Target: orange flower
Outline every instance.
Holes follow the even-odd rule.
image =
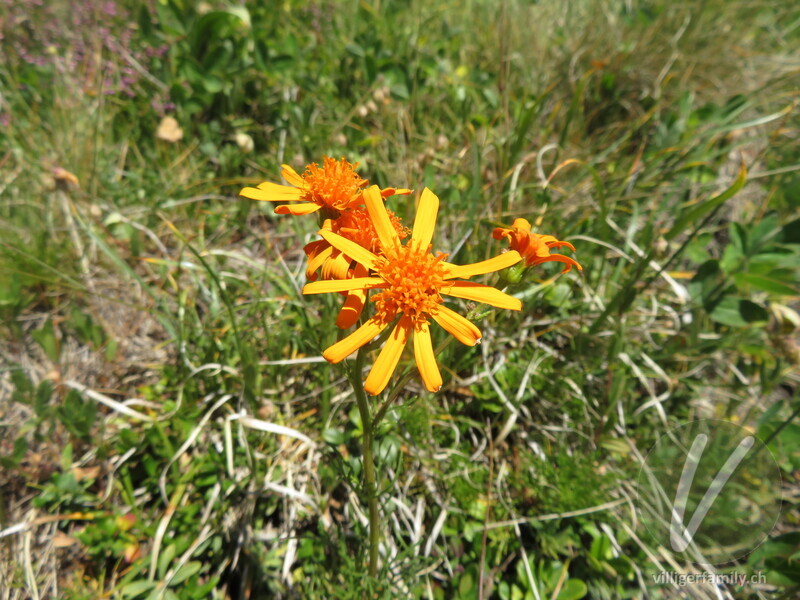
[[[379,240],[377,232],[365,207],[357,207],[342,213],[337,219],[327,219],[321,229],[333,232],[376,254],[380,252]],[[312,281],[316,278],[316,271],[322,267],[321,275],[323,279],[344,279],[347,275],[348,270],[355,266],[353,260],[344,253],[336,249],[327,240],[323,239],[307,244],[304,248],[309,261],[306,273],[306,278]],[[387,211],[391,224],[400,239],[404,239],[410,234],[410,230],[403,226],[399,218],[391,211]]]
[[[338,161],[329,157],[324,157],[322,169],[315,163],[308,165],[302,176],[288,165],[282,165],[282,177],[291,184],[286,186],[270,182],[263,182],[255,188],[247,187],[241,190],[240,195],[247,198],[261,201],[280,202],[298,201],[298,204],[283,204],[276,207],[275,213],[299,215],[309,214],[324,208],[336,216],[347,209],[363,203],[361,196],[364,187],[369,184],[368,180],[361,178],[355,171],[358,163],[352,164],[342,158]],[[388,188],[380,192],[385,197],[397,194],[409,194],[411,190]]]
[[[518,251],[525,261],[527,266],[537,265],[545,262],[558,261],[566,264],[562,273],[569,272],[573,265],[582,271],[581,265],[573,259],[567,256],[559,254],[550,255],[550,249],[565,246],[574,252],[575,248],[568,242],[557,240],[554,236],[531,233],[531,225],[527,220],[519,218],[514,221],[512,228],[495,228],[493,232],[494,239],[500,240],[504,238],[508,239],[512,250]]]
[[[367,210],[376,230],[381,257],[333,231],[321,230],[320,235],[334,247],[352,258],[362,267],[361,273],[372,271],[376,276],[355,276],[349,279],[311,282],[303,288],[305,294],[352,291],[381,290],[370,298],[376,313],[353,333],[325,350],[323,356],[332,363],[338,363],[371,340],[399,318],[375,362],[365,382],[365,391],[377,396],[386,386],[413,331],[415,359],[422,379],[428,391],[437,391],[443,383],[433,351],[429,323],[431,318],[465,345],[475,345],[481,338],[480,330],[472,323],[443,304],[443,295],[476,301],[511,310],[521,310],[521,301],[489,286],[460,280],[510,267],[521,259],[519,253],[512,251],[482,262],[461,266],[445,262],[446,255],[431,253],[431,242],[440,200],[428,189],[423,190],[410,241],[404,246],[389,216],[377,186],[371,186],[364,194]]]
[[[369,273],[365,268],[343,252],[333,247],[327,240],[323,239],[307,244],[304,248],[308,258],[306,277],[310,282],[317,278],[316,270],[321,269],[321,279],[345,279],[349,277],[366,277]],[[325,221],[321,229],[334,232],[368,250],[376,254],[380,252],[379,238],[371,219],[364,207],[356,207],[341,214],[337,219]],[[366,294],[361,290],[354,290],[342,293],[348,296],[337,318],[336,325],[342,330],[354,325],[360,317],[366,300]],[[392,226],[400,239],[406,238],[411,232],[402,225],[399,218],[391,211],[387,211]]]

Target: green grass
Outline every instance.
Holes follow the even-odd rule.
[[[759,491],[764,504],[781,502],[780,518],[765,544],[720,571],[763,574],[767,583],[725,589],[734,598],[792,598],[800,585],[796,564],[800,454],[797,387],[800,151],[796,142],[799,10],[789,3],[735,2],[411,2],[212,4],[208,13],[178,0],[145,4],[129,0],[110,17],[99,2],[4,6],[0,15],[0,117],[7,120],[0,137],[0,598],[361,598],[365,589],[377,597],[541,599],[716,597],[710,585],[679,588],[653,580],[662,571],[694,572],[695,567],[648,538],[635,511],[637,478],[648,450],[666,432],[695,419],[715,418],[743,425],[767,443],[784,478]],[[496,311],[479,320],[484,342],[473,349],[454,342],[437,355],[446,384],[438,394],[425,393],[414,371],[376,435],[383,547],[379,577],[367,578],[368,541],[360,446],[362,426],[344,367],[316,359],[336,338],[337,297],[303,296],[304,244],[315,239],[315,220],[274,215],[270,206],[236,197],[244,185],[279,180],[281,162],[299,169],[324,155],[349,158],[373,184],[414,188],[415,195],[388,200],[395,213],[412,223],[418,193],[427,185],[442,199],[434,245],[462,265],[498,254],[491,229],[520,217],[575,246],[584,271],[560,276],[557,265],[538,266],[507,289],[524,300],[522,313]],[[177,143],[155,138],[167,102],[184,133]],[[73,26],[74,14],[108,28]],[[56,177],[58,167],[77,176],[77,186]],[[409,353],[397,372],[416,369]]]

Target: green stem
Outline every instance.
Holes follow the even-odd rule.
[[[361,377],[364,358],[363,348],[358,351],[354,366],[350,373],[350,380],[353,387],[361,419],[363,432],[362,445],[362,460],[366,493],[368,500],[369,524],[369,576],[374,579],[377,575],[378,547],[380,538],[378,504],[374,462],[372,451],[373,440],[375,431]]]

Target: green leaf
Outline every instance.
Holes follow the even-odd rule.
[[[623,456],[627,456],[630,452],[630,446],[621,439],[617,438],[606,437],[600,440],[600,446],[610,452]]]
[[[477,595],[477,591],[475,586],[475,582],[470,571],[465,571],[461,576],[458,587],[459,597],[464,598],[470,598]]]
[[[586,583],[579,579],[568,579],[563,586],[557,597],[560,600],[579,600],[587,595],[588,589]]]
[[[137,581],[124,586],[121,590],[122,595],[127,598],[136,597],[141,595],[148,591],[149,591],[156,587],[156,582],[150,581]]]
[[[117,351],[118,347],[117,341],[113,339],[110,339],[107,344],[104,353],[105,358],[107,362],[112,362],[116,356]]]
[[[41,328],[31,333],[32,337],[41,347],[49,359],[54,362],[57,362],[60,354],[60,348],[56,339],[54,328],[51,319],[48,318]]]
[[[60,462],[61,470],[66,473],[71,469],[73,461],[73,448],[71,443],[67,443],[63,449],[61,455]],[[67,474],[71,476],[71,472]]]
[[[691,224],[695,224],[702,220],[707,214],[723,204],[741,190],[745,183],[747,175],[746,166],[742,164],[739,174],[733,184],[720,194],[689,208],[680,215],[669,232],[665,235],[665,239],[669,241],[673,239],[681,233]]]
[[[232,15],[238,18],[248,29],[252,27],[251,15],[248,9],[243,5],[236,6],[228,6],[225,10]]]
[[[767,276],[754,273],[739,273],[734,276],[734,279],[740,288],[747,288],[748,286],[771,294],[789,296],[795,296],[800,295],[800,289],[778,280]]]
[[[224,81],[218,77],[213,75],[207,75],[203,80],[203,86],[205,90],[209,93],[214,94],[219,92],[223,90],[224,86]]]
[[[516,124],[513,133],[513,140],[510,147],[510,155],[514,161],[526,144],[530,143],[528,133],[533,121],[534,116],[539,112],[539,101],[526,103],[525,107],[520,111],[521,115],[518,114],[515,122]]]
[[[710,259],[698,267],[697,271],[690,283],[689,290],[693,297],[701,299],[704,303],[708,301],[709,297],[712,293],[723,280],[723,275],[721,270],[719,261],[714,259]]]
[[[795,555],[800,544],[800,532],[790,532],[769,540],[752,553],[748,560],[749,564],[757,568],[762,562],[766,569],[767,581],[776,585],[789,585],[800,583],[800,563],[796,559]]]
[[[788,585],[800,583],[800,562],[787,557],[774,557],[766,560],[765,565],[768,570],[779,576],[770,578],[775,582],[779,584]]]
[[[788,533],[769,539],[761,546],[754,551],[748,561],[751,564],[756,564],[758,560],[775,556],[787,556],[795,552],[800,545],[800,531],[796,531]]]
[[[43,380],[36,389],[34,400],[34,410],[38,418],[44,418],[48,413],[50,409],[50,402],[53,391],[52,383],[48,380]]]
[[[731,242],[737,249],[740,255],[746,255],[748,250],[748,239],[747,230],[739,223],[733,222],[730,224],[729,233]]]
[[[189,38],[196,57],[200,55],[207,46],[210,40],[221,40],[230,37],[231,29],[241,23],[247,27],[248,23],[242,19],[242,15],[231,12],[223,11],[211,11],[201,16],[197,21],[191,31]]]
[[[778,241],[785,244],[800,244],[800,217],[783,226],[778,236]]]
[[[571,286],[561,283],[557,283],[546,287],[544,293],[544,298],[551,306],[560,307],[568,299],[571,294]]]
[[[352,42],[345,45],[345,50],[352,55],[361,58],[365,58],[366,54],[363,48],[357,43]]]
[[[157,568],[158,578],[163,579],[168,569],[169,565],[172,561],[176,553],[176,544],[169,544],[163,551],[159,557]]]
[[[62,404],[56,408],[56,412],[59,418],[67,429],[75,436],[84,439],[88,439],[96,416],[97,406],[94,402],[88,401],[84,401],[80,394],[75,390],[70,390],[64,399]]]
[[[15,367],[10,370],[10,374],[12,382],[15,388],[14,400],[24,403],[29,403],[29,400],[25,400],[33,393],[33,384],[26,374],[25,370],[20,367]]]
[[[164,32],[170,35],[179,36],[185,35],[186,31],[183,23],[188,20],[186,17],[175,4],[174,2],[168,2],[161,1],[153,3],[157,14],[156,15],[156,21]]]
[[[345,443],[346,439],[344,433],[340,430],[333,428],[328,428],[323,431],[322,436],[325,441],[330,444],[338,446],[339,445]]]
[[[748,231],[749,242],[748,247],[748,254],[753,255],[757,253],[771,240],[781,232],[778,216],[774,214],[770,214],[751,225]]]
[[[197,600],[205,600],[211,596],[211,591],[218,587],[218,577],[210,577],[207,582],[188,591],[190,598]]]
[[[12,452],[6,456],[0,455],[0,464],[5,468],[13,468],[19,465],[27,452],[28,448],[28,442],[24,436],[19,436],[14,440]]]
[[[752,271],[754,265],[762,265],[770,271],[777,269],[787,269],[792,270],[796,269],[800,261],[799,253],[770,251],[757,254],[750,259],[750,267]]]
[[[734,273],[739,271],[743,268],[743,264],[745,257],[737,245],[731,244],[725,247],[723,253],[720,263],[721,268],[727,273]]]
[[[202,563],[198,561],[191,561],[181,567],[171,580],[169,585],[176,585],[181,583],[188,579],[200,571]]]
[[[139,30],[144,38],[148,39],[153,37],[153,23],[147,6],[143,4],[140,7],[138,17]]]
[[[769,320],[769,315],[766,309],[759,305],[749,300],[729,296],[725,298],[716,305],[711,312],[710,316],[715,322],[733,327],[745,327],[751,324],[760,323],[765,323]]]
[[[390,87],[390,92],[393,97],[402,100],[409,100],[410,96],[409,90],[405,83],[400,82],[400,83],[395,84]]]
[[[604,561],[612,558],[611,543],[609,538],[604,534],[593,539],[590,549],[590,554],[599,561]]]

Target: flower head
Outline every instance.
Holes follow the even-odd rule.
[[[370,217],[365,207],[360,206],[343,212],[337,219],[327,219],[321,229],[333,232],[376,254],[381,252],[377,233]],[[351,268],[355,267],[354,261],[344,253],[333,247],[327,240],[323,239],[308,244],[304,247],[308,260],[306,278],[312,281],[316,279],[316,271],[321,268],[322,279],[344,279]],[[403,226],[399,218],[391,211],[387,211],[391,224],[400,239],[404,239],[410,234],[410,230]]]
[[[565,246],[574,252],[575,248],[568,242],[557,240],[554,236],[531,233],[531,225],[527,220],[519,218],[514,221],[512,228],[495,228],[493,232],[494,239],[500,240],[504,238],[509,240],[510,249],[515,250],[523,257],[527,266],[531,266],[553,261],[561,262],[566,265],[562,273],[569,272],[573,266],[582,271],[581,265],[573,259],[567,256],[559,254],[550,254],[551,249]]]
[[[364,194],[367,210],[377,234],[380,254],[375,253],[338,234],[328,230],[319,231],[322,237],[373,275],[340,280],[311,282],[302,291],[307,294],[358,290],[366,295],[368,290],[380,290],[369,299],[375,305],[375,314],[354,332],[324,351],[323,355],[329,362],[338,363],[374,338],[391,324],[397,321],[365,381],[365,390],[373,395],[380,393],[386,386],[398,363],[404,347],[413,333],[415,359],[426,388],[436,392],[443,384],[433,351],[429,325],[431,318],[465,345],[475,345],[481,338],[480,330],[468,320],[444,305],[442,296],[451,296],[485,303],[502,308],[521,311],[521,301],[492,287],[462,280],[473,276],[501,270],[518,262],[521,257],[515,250],[475,264],[459,266],[445,262],[446,255],[431,253],[431,244],[439,203],[438,199],[427,187],[422,193],[410,241],[403,245],[384,205],[378,188],[372,185]]]
[[[380,238],[366,207],[357,207],[344,213],[338,218],[330,222],[330,230],[356,243],[360,246],[374,253],[380,252]],[[394,212],[386,210],[390,223],[400,240],[405,239],[411,233],[409,229],[403,226],[401,220]]]
[[[308,258],[306,277],[310,282],[316,280],[318,270],[323,280],[342,279],[356,277],[364,277],[369,274],[368,270],[345,253],[331,245],[325,238],[308,244],[303,248]],[[338,218],[324,221],[322,229],[333,232],[376,254],[381,252],[377,233],[365,207],[357,207],[343,212]],[[354,325],[360,317],[366,300],[366,294],[360,289],[342,293],[346,295],[345,303],[336,320],[336,325],[342,330]],[[406,238],[410,232],[392,211],[387,211],[392,226],[400,239]]]
[[[275,214],[305,215],[325,208],[330,215],[337,216],[343,211],[363,203],[361,196],[364,188],[369,184],[368,180],[361,178],[355,170],[359,163],[351,164],[343,158],[339,160],[324,156],[322,168],[316,163],[309,164],[301,177],[290,165],[282,165],[281,175],[290,185],[286,186],[270,182],[263,182],[255,188],[247,187],[241,190],[240,195],[250,199],[275,202],[288,202],[297,201],[297,204],[282,204],[275,208]],[[383,197],[397,194],[408,194],[411,190],[388,188],[381,191]]]

